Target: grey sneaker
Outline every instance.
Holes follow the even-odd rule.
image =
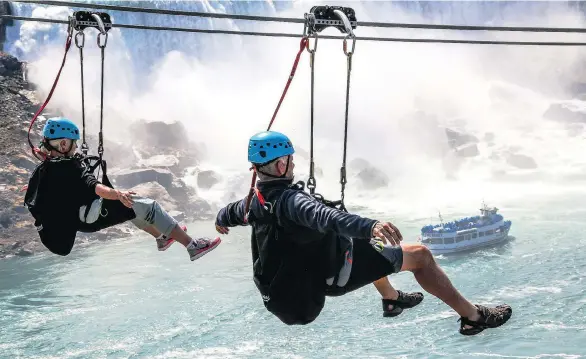
[[[170,247],[175,241],[172,237],[164,237],[160,239],[156,239],[156,243],[157,245],[158,251],[164,251]],[[186,226],[182,226],[183,231],[187,231],[187,227]]]
[[[200,238],[195,240],[197,244],[197,248],[186,248],[190,256],[191,262],[203,256],[217,247],[221,243],[221,239],[218,237],[212,240],[204,238]]]

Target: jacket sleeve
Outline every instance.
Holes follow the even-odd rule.
[[[246,198],[229,204],[220,210],[217,215],[216,224],[223,227],[231,227],[241,225],[246,225],[248,224],[244,221],[245,217],[245,210]]]
[[[327,206],[318,201],[305,192],[299,191],[292,191],[287,195],[283,196],[283,200],[278,209],[281,215],[298,225],[310,228],[318,231],[324,233],[331,231],[344,236],[355,238],[372,238],[372,230],[377,221],[344,212]]]
[[[81,161],[75,160],[71,162],[73,162],[75,167],[75,171],[80,178],[84,192],[89,192],[87,193],[95,194],[95,188],[100,182],[94,175],[87,166],[84,166]]]

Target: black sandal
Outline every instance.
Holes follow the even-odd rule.
[[[460,334],[465,335],[475,335],[481,332],[485,329],[492,328],[496,328],[506,323],[510,318],[512,314],[512,308],[508,305],[505,304],[492,308],[480,305],[476,305],[477,308],[480,315],[480,319],[476,321],[472,321],[465,317],[461,317],[458,321],[460,321]],[[472,328],[465,328],[466,325],[470,326]]]
[[[421,303],[424,297],[422,293],[417,292],[411,293],[405,293],[398,290],[399,295],[397,299],[398,300],[382,299],[383,313],[383,317],[394,317],[400,315],[404,309],[412,308]],[[389,310],[389,305],[393,305],[393,309]]]

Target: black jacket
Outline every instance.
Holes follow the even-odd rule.
[[[245,208],[246,198],[230,204],[218,212],[216,224],[226,227],[251,224],[252,228],[251,241],[254,278],[255,283],[261,294],[266,308],[286,324],[307,324],[315,320],[321,311],[325,301],[326,279],[336,275],[344,262],[344,254],[349,245],[349,237],[369,240],[376,221],[351,214],[326,206],[303,191],[303,186],[292,184],[292,180],[277,180],[265,182],[259,182],[257,186],[267,203],[268,210],[262,207],[256,195],[251,202],[248,223],[245,222]]]
[[[79,210],[81,206],[89,204],[98,197],[94,189],[99,182],[88,167],[77,157],[62,157],[44,161],[35,168],[29,180],[28,187],[25,197],[25,204],[35,219],[35,223],[42,241],[51,251],[58,254],[65,255],[69,253],[79,227]]]

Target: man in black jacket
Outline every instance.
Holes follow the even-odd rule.
[[[323,308],[326,296],[340,296],[374,282],[383,296],[383,308],[387,311],[411,307],[418,304],[424,297],[419,293],[395,295],[393,299],[384,297],[396,292],[385,277],[400,271],[411,271],[423,289],[442,300],[460,315],[460,334],[474,335],[488,328],[495,328],[505,323],[513,313],[511,307],[505,304],[493,308],[472,304],[457,291],[425,246],[401,244],[402,236],[398,228],[389,222],[385,223],[351,214],[329,207],[303,191],[303,185],[293,184],[293,147],[288,137],[278,132],[266,131],[254,135],[249,142],[248,157],[259,178],[254,197],[246,214],[246,198],[230,204],[219,211],[216,222],[216,230],[222,234],[229,233],[228,227],[243,225],[252,225],[251,241],[253,262],[254,281],[268,310],[288,325],[307,324],[315,320]]]

